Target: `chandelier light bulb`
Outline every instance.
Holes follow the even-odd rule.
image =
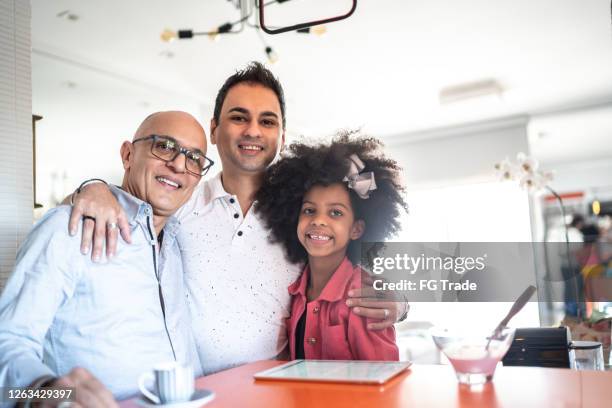
[[[318,25],[310,28],[310,32],[315,35],[320,36],[324,35],[327,31],[327,27],[324,25]]]
[[[216,42],[219,41],[220,37],[219,32],[217,31],[212,31],[208,33],[208,37],[210,41]]]
[[[266,55],[267,53],[268,60],[270,64],[275,64],[277,61],[278,63],[279,58],[276,52],[269,46],[268,45],[265,49]]]
[[[178,38],[177,32],[173,30],[169,29],[164,29],[161,34],[160,37],[162,41],[166,42],[170,42]]]
[[[327,31],[327,29],[325,25],[319,25],[315,26],[303,28],[296,30],[297,33],[306,34],[312,34],[318,36],[323,36]]]

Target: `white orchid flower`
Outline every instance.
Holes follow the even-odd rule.
[[[535,190],[538,184],[539,184],[535,174],[525,173],[520,177],[519,182],[519,186],[529,191]]]
[[[538,170],[539,164],[537,160],[521,152],[517,154],[518,165],[522,171],[528,173],[534,173]]]
[[[549,184],[549,183],[553,181],[554,177],[554,172],[552,171],[542,171],[544,172],[540,172],[543,184],[544,184],[544,186]]]
[[[495,164],[496,175],[501,181],[505,181],[514,179],[516,170],[515,166],[511,162],[508,158],[506,158],[500,162]]]
[[[495,165],[496,175],[501,181],[514,180],[518,180],[520,186],[530,191],[534,191],[546,188],[553,179],[553,173],[549,171],[545,171],[539,170],[539,164],[537,160],[521,152],[517,154],[517,163],[514,163],[507,158],[503,160]]]

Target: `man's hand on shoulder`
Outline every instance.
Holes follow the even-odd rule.
[[[349,298],[346,302],[349,307],[351,307],[352,312],[360,316],[372,319],[379,320],[378,322],[369,323],[367,327],[371,330],[383,330],[390,327],[397,322],[403,320],[406,316],[410,307],[407,302],[390,299],[380,298],[372,288],[355,288],[348,292]]]
[[[129,223],[126,214],[106,184],[102,183],[93,183],[79,188],[73,195],[73,204],[69,224],[70,235],[76,234],[79,222],[83,222],[81,245],[81,252],[86,255],[92,247],[91,258],[94,262],[100,260],[105,242],[106,242],[106,254],[108,258],[115,256],[119,231],[124,240],[129,243],[131,242]]]

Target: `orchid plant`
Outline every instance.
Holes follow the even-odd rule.
[[[553,172],[549,171],[544,171],[539,168],[539,164],[537,160],[521,152],[517,154],[515,163],[507,158],[494,165],[497,177],[502,181],[518,181],[520,186],[530,192],[536,192],[543,189],[548,190],[557,200],[560,208],[564,226],[567,262],[570,268],[572,264],[570,253],[568,227],[566,223],[566,214],[564,204],[561,196],[553,189],[548,185],[553,179]],[[574,288],[576,299],[579,299],[577,286],[575,283]],[[582,310],[579,306],[577,309],[578,317],[582,315]]]
[[[548,185],[553,179],[553,173],[549,171],[543,171],[539,169],[539,164],[537,160],[521,152],[517,154],[516,162],[513,162],[507,158],[496,164],[495,169],[498,178],[503,181],[518,180],[520,186],[531,192],[545,188],[556,194]]]

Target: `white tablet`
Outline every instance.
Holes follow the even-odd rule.
[[[285,364],[263,371],[259,372],[254,375],[254,379],[330,382],[382,384],[408,368],[413,363],[409,362],[363,361],[325,360],[295,360]]]

